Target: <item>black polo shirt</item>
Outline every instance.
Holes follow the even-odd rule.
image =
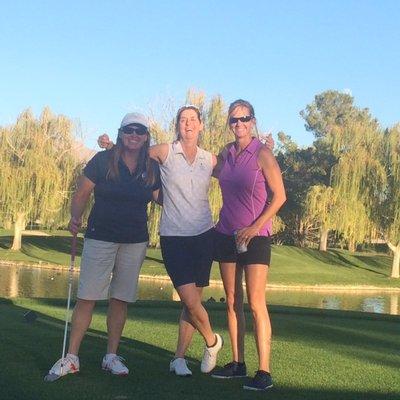
[[[160,176],[158,163],[152,159],[156,174],[156,183],[151,187],[146,187],[143,177],[136,177],[132,175],[122,158],[119,163],[119,172],[120,176],[118,181],[113,181],[107,176],[111,151],[103,151],[96,154],[88,163],[84,169],[84,175],[95,184],[94,193],[94,204],[89,217],[85,237],[109,242],[124,243],[137,243],[144,242],[149,240],[147,225],[147,205],[152,199],[152,192],[160,187]]]

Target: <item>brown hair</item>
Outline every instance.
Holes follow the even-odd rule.
[[[148,152],[150,145],[150,135],[148,132],[148,140],[145,142],[140,150],[135,174],[135,178],[142,177],[147,187],[155,184],[156,176],[154,168],[154,164],[149,156]],[[119,181],[119,162],[122,156],[123,146],[122,139],[118,137],[116,145],[110,150],[111,154],[110,155],[108,172],[107,173],[107,179],[115,181]]]
[[[199,109],[197,106],[193,105],[186,105],[182,107],[177,111],[175,126],[176,135],[176,139],[179,140],[180,138],[179,127],[179,123],[182,112],[186,110],[194,110],[196,113],[199,121],[202,122],[201,114]]]

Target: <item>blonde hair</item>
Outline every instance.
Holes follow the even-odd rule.
[[[255,113],[253,105],[249,102],[245,100],[241,99],[237,99],[229,105],[228,113],[227,117],[226,126],[229,127],[229,119],[231,115],[237,108],[242,107],[247,108],[252,118],[255,118]],[[254,128],[257,137],[259,137],[258,128],[257,129],[257,124],[255,121]]]

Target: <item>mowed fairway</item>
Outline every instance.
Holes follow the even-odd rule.
[[[400,288],[400,280],[390,278],[392,259],[391,255],[372,252],[359,252],[351,253],[346,250],[331,249],[326,252],[310,249],[291,246],[279,246],[273,245],[271,267],[269,274],[269,283],[276,285],[293,285],[372,286],[380,288]],[[30,264],[47,263],[68,266],[70,257],[71,235],[65,231],[52,232],[52,236],[24,236],[22,250],[16,252],[9,250],[12,242],[12,237],[9,231],[0,230],[0,260]],[[154,276],[167,276],[160,249],[149,248],[141,270],[141,275]],[[220,280],[220,275],[218,266],[215,261],[211,273],[211,279]],[[83,243],[83,237],[78,238],[78,253],[76,264],[78,269]]]
[[[176,344],[177,324],[181,305],[171,302],[139,302],[129,308],[129,315],[119,353],[125,357],[132,373],[127,377],[111,376],[101,370],[100,363],[106,347],[105,322],[106,305],[100,304],[96,309],[89,335],[84,340],[81,350],[81,372],[75,376],[70,375],[52,383],[43,383],[43,377],[52,364],[60,355],[62,343],[65,300],[49,300],[3,299],[0,303],[0,354],[3,364],[0,376],[1,399],[116,399],[244,399],[257,398],[280,399],[346,399],[351,400],[400,399],[399,369],[400,365],[400,317],[349,312],[277,307],[270,307],[274,332],[272,361],[275,386],[268,394],[242,391],[241,387],[243,380],[216,380],[199,372],[199,363],[203,347],[200,337],[196,335],[188,355],[193,374],[192,378],[178,378],[167,371]],[[219,359],[219,366],[231,360],[224,305],[220,304],[207,305],[215,329],[224,336],[226,344]],[[252,336],[248,334],[246,340],[246,358],[249,374],[257,368],[255,347]],[[32,324],[24,323],[23,314],[28,309],[35,310],[40,317]],[[251,319],[247,311],[248,332],[251,330]]]

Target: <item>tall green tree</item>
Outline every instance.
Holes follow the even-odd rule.
[[[322,185],[315,185],[310,188],[307,194],[306,201],[306,219],[311,221],[320,229],[319,246],[319,251],[326,251],[327,247],[329,231],[335,229],[338,217],[337,214],[337,197],[333,187]]]
[[[358,108],[354,105],[354,98],[350,94],[333,90],[328,90],[316,95],[313,102],[306,106],[306,108],[299,113],[306,122],[305,126],[307,130],[312,131],[316,139],[325,138],[329,140],[334,140],[335,128],[345,126],[360,121],[364,121],[370,119],[370,114],[367,108],[362,109]]]
[[[387,180],[383,191],[377,190],[376,195],[378,206],[374,215],[377,222],[378,228],[393,254],[391,277],[396,278],[400,278],[400,124],[397,125],[386,131],[383,138],[382,154],[383,158],[382,160],[386,170],[386,174]]]
[[[289,136],[282,132],[278,132],[277,159],[281,169],[287,195],[287,201],[280,213],[285,226],[284,231],[279,235],[285,243],[303,247],[312,244],[315,239],[316,233],[320,225],[315,223],[317,221],[308,218],[309,211],[307,207],[308,202],[307,195],[310,187],[319,185],[328,186],[330,182],[330,173],[333,161],[333,158],[318,150],[314,145],[306,148],[300,148]]]
[[[357,244],[369,239],[374,228],[372,216],[375,211],[375,199],[376,193],[384,188],[386,180],[386,172],[380,158],[382,143],[382,132],[375,120],[365,115],[365,119],[352,122],[347,122],[346,126],[336,128],[332,137],[332,149],[338,160],[332,171],[332,185],[339,201],[337,205],[339,218],[337,221],[336,228],[348,242],[350,251],[354,251]]]
[[[0,190],[0,207],[2,214],[14,222],[14,238],[11,250],[17,250],[21,249],[22,233],[28,221],[38,221],[42,227],[54,227],[68,219],[69,211],[69,202],[72,187],[77,171],[77,158],[74,152],[75,141],[72,132],[73,125],[69,119],[61,115],[54,115],[49,108],[45,108],[39,118],[35,118],[30,110],[23,112],[18,118],[15,124],[9,127],[1,128],[0,143],[0,179],[2,183]]]
[[[353,97],[348,94],[335,91],[327,91],[315,96],[314,102],[309,105],[300,113],[306,122],[306,128],[314,133],[316,138],[314,145],[319,152],[332,160],[326,175],[330,177],[329,185],[332,189],[331,194],[336,201],[331,208],[330,224],[320,224],[320,248],[326,248],[322,241],[327,239],[328,235],[324,227],[329,226],[342,234],[343,238],[347,240],[350,250],[355,250],[356,244],[364,241],[370,232],[372,227],[369,203],[370,195],[370,184],[371,172],[376,171],[379,175],[379,182],[381,182],[384,174],[379,161],[379,151],[374,152],[379,142],[379,125],[366,108],[360,109],[355,106]],[[317,191],[311,191],[309,196],[314,196],[320,197],[321,193]],[[318,212],[318,208],[309,208],[309,212],[313,211]]]

